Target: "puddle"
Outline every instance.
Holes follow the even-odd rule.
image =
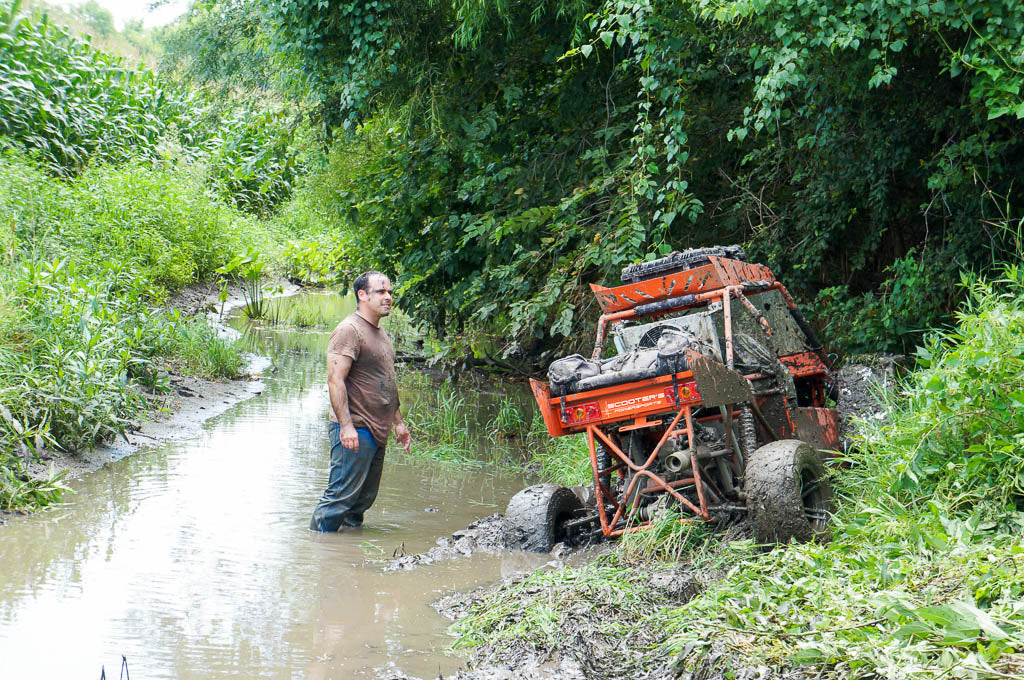
[[[508,572],[539,566],[521,555],[478,555],[405,572],[383,572],[379,559],[427,550],[435,540],[501,508],[528,481],[506,469],[464,470],[405,456],[391,445],[379,496],[361,530],[320,536],[308,530],[309,517],[328,477],[327,402],[323,353],[327,332],[260,332],[255,340],[275,355],[275,370],[265,377],[266,391],[210,421],[201,436],[189,441],[170,443],[122,460],[70,485],[77,491],[65,505],[28,518],[14,518],[0,532],[0,653],[5,677],[97,678],[103,665],[109,677],[116,677],[123,654],[136,678],[373,678],[394,669],[425,678],[450,675],[462,660],[447,653],[446,621],[428,605],[441,594],[495,581]]]

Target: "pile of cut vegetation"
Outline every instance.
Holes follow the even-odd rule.
[[[862,422],[855,449],[832,468],[839,501],[829,542],[774,547],[768,550],[732,536],[712,536],[670,520],[621,542],[617,549],[585,567],[538,572],[476,597],[454,627],[458,646],[475,649],[473,666],[535,667],[559,665],[566,677],[743,677],[1018,678],[1024,675],[1024,345],[1024,271],[1008,265],[999,280],[966,284],[969,295],[952,329],[932,335],[917,352],[917,369],[885,396],[887,419]],[[686,568],[665,563],[687,560]],[[674,567],[679,577],[664,576]]]

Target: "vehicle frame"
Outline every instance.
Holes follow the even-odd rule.
[[[746,512],[745,466],[757,448],[774,441],[799,440],[822,452],[839,448],[838,412],[827,405],[831,382],[827,357],[790,295],[767,266],[711,254],[698,265],[611,287],[590,284],[603,313],[598,321],[592,359],[598,361],[602,356],[610,323],[658,318],[720,304],[723,330],[724,361],[687,351],[687,370],[555,396],[548,382],[529,380],[549,435],[556,437],[582,433],[586,439],[594,485],[592,498],[595,512],[569,522],[576,527],[595,522],[606,538],[646,528],[653,517],[642,510],[660,495],[671,498],[686,521],[719,519]],[[761,341],[778,360],[776,371],[737,372],[734,321],[739,312],[751,316],[764,333]],[[776,352],[772,343],[777,331],[750,298],[768,291],[778,291],[793,322],[805,341],[803,351]],[[687,444],[681,456],[689,455],[689,474],[668,475],[662,450],[670,440]],[[717,450],[702,449],[696,433],[711,430],[722,433]],[[827,517],[808,517],[820,525]],[[714,470],[708,470],[711,457],[723,459],[714,461]],[[775,320],[788,323],[774,311]]]

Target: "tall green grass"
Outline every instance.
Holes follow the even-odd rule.
[[[531,461],[540,467],[540,476],[546,481],[568,486],[590,484],[593,480],[593,472],[586,440],[584,434],[577,434],[558,437],[551,437],[548,433],[542,417],[538,411],[534,414],[528,439]]]
[[[6,244],[0,265],[0,416],[0,454],[7,487],[37,488],[22,480],[11,455],[35,455],[44,447],[73,451],[117,437],[147,408],[147,392],[167,388],[166,371],[170,364],[183,371],[214,376],[235,376],[242,365],[240,352],[200,320],[187,321],[160,308],[168,290],[211,275],[247,234],[250,239],[271,238],[249,219],[211,198],[188,167],[153,168],[145,164],[92,168],[71,182],[52,178],[37,165],[9,149],[0,152],[0,220]],[[5,490],[10,503],[36,504],[55,497],[48,492],[29,497]]]
[[[471,411],[466,398],[450,385],[433,386],[429,379],[415,378],[413,372],[407,372],[403,379],[404,384],[417,383],[422,387],[416,391],[417,398],[404,415],[413,437],[412,453],[417,456],[463,466],[478,466],[484,464],[478,457],[477,439],[471,429],[470,419]]]

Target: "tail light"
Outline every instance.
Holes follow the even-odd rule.
[[[693,403],[701,400],[701,396],[697,390],[695,382],[687,382],[679,385],[678,390],[679,401],[682,403]],[[666,387],[664,393],[668,399],[673,400],[673,387]]]
[[[600,408],[597,402],[589,402],[587,403],[570,405],[562,410],[562,422],[568,425],[573,425],[585,423],[594,420],[600,419],[601,415]]]

